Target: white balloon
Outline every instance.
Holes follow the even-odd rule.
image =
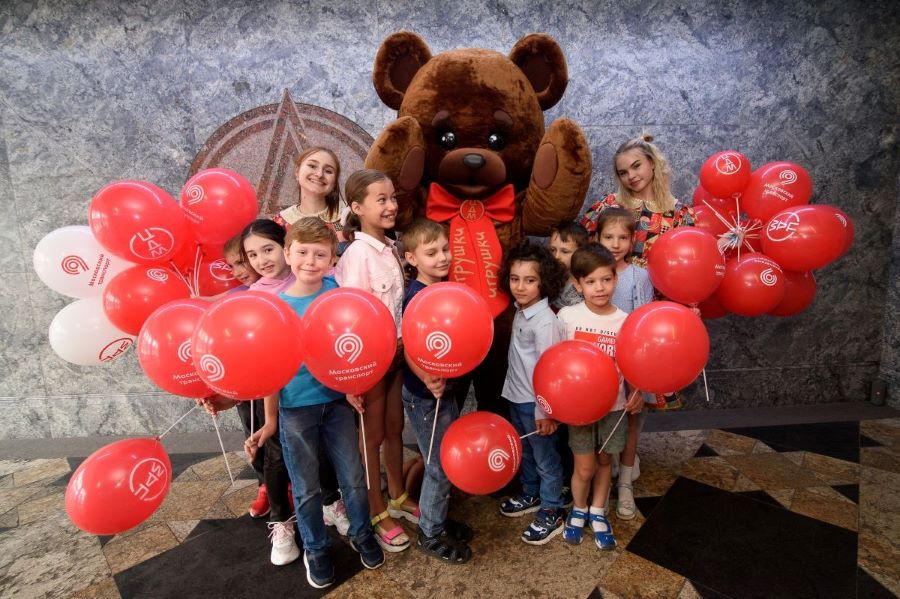
[[[89,298],[76,301],[63,308],[54,318],[49,327],[49,339],[51,347],[59,357],[73,364],[84,366],[95,366],[113,361],[123,355],[134,342],[135,338],[115,327],[106,317],[102,304],[102,298]]]
[[[88,226],[73,225],[56,229],[45,236],[36,246],[33,255],[34,268],[41,281],[54,291],[70,297],[79,298],[99,297],[107,283],[117,274],[135,265],[110,253],[97,242]]]

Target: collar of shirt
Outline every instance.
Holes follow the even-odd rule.
[[[530,320],[534,315],[549,307],[549,301],[546,297],[524,309],[516,302],[515,305],[517,310],[521,312],[525,318]]]
[[[386,238],[386,243],[382,242],[374,237],[361,231],[354,232],[354,240],[363,241],[372,247],[380,253],[384,251],[386,247],[391,251],[394,246],[394,242],[390,238]]]

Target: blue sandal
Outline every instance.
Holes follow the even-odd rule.
[[[577,510],[573,508],[566,524],[563,534],[564,541],[573,545],[578,545],[582,543],[584,526],[588,521],[591,515],[586,511]],[[578,526],[572,524],[572,519],[582,519],[582,524]]]
[[[617,543],[613,534],[612,528],[607,517],[603,514],[597,514],[591,513],[589,516],[594,536],[595,544],[602,550],[611,550],[615,549]],[[594,530],[593,523],[597,523],[601,525],[601,531]]]

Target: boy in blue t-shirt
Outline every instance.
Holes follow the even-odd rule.
[[[403,375],[402,399],[409,420],[423,455],[428,456],[436,407],[439,403],[430,463],[426,465],[419,501],[420,516],[417,549],[442,561],[458,564],[466,563],[471,557],[471,550],[468,544],[472,537],[471,527],[447,518],[450,484],[441,466],[439,458],[442,439],[447,429],[459,416],[458,407],[451,394],[445,392],[446,381],[423,371],[407,357]],[[410,284],[403,301],[404,310],[416,294],[430,285],[441,281],[448,274],[451,260],[447,233],[443,226],[433,221],[422,219],[413,223],[404,233],[405,257],[408,263],[416,269],[416,277]],[[445,401],[437,402],[436,398],[446,394]]]
[[[375,538],[369,519],[369,508],[353,410],[342,394],[326,387],[314,378],[304,365],[293,378],[277,395],[281,442],[285,463],[292,482],[296,517],[304,548],[303,558],[309,584],[316,588],[325,588],[334,582],[334,568],[327,551],[328,537],[323,519],[323,510],[319,476],[319,445],[324,444],[325,450],[335,469],[350,521],[349,535],[352,548],[360,553],[363,565],[369,569],[379,568],[384,562],[384,553]],[[325,292],[339,287],[334,279],[326,274],[332,269],[337,243],[335,233],[317,218],[304,218],[293,225],[285,240],[284,252],[296,281],[279,296],[302,317],[312,301]]]

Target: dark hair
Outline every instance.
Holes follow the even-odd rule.
[[[242,237],[240,233],[226,241],[223,247],[223,253],[224,255],[236,253],[240,255],[242,252]]]
[[[633,212],[627,209],[619,207],[610,207],[605,209],[601,212],[597,221],[597,225],[596,232],[598,236],[602,234],[603,229],[609,222],[621,222],[630,233],[633,236],[636,230],[635,217]]]
[[[585,227],[578,223],[573,221],[564,221],[551,228],[551,236],[556,233],[562,242],[574,241],[577,248],[582,248],[588,244],[588,233]]]
[[[340,175],[341,171],[340,162],[334,151],[328,148],[321,146],[314,146],[305,150],[297,156],[294,162],[294,173],[297,174],[304,160],[313,154],[323,152],[329,155],[335,163],[335,181],[333,190],[325,197],[329,220],[335,219],[340,214]]]
[[[249,236],[253,235],[265,238],[274,241],[283,248],[285,244],[286,231],[282,226],[269,219],[257,219],[248,224],[240,234],[240,249],[241,259],[245,262],[250,263],[244,247],[244,242]]]
[[[610,267],[614,276],[616,276],[616,261],[610,251],[601,245],[596,243],[592,243],[582,248],[580,248],[573,253],[571,261],[570,271],[573,277],[577,280],[587,277],[598,268],[603,267]]]
[[[512,248],[508,251],[498,276],[499,280],[499,285],[503,291],[510,293],[509,280],[510,273],[513,263],[530,261],[538,263],[538,271],[540,278],[540,294],[542,298],[547,298],[552,301],[557,298],[568,279],[568,272],[562,264],[554,258],[548,249],[541,245],[533,244],[526,240],[516,247]]]
[[[345,239],[349,242],[353,242],[355,232],[361,230],[361,223],[358,215],[352,212],[352,204],[355,202],[361,204],[366,197],[370,185],[377,182],[390,179],[385,173],[374,169],[363,169],[355,172],[349,176],[345,184],[345,197],[347,204],[351,209],[343,228],[343,232]]]

